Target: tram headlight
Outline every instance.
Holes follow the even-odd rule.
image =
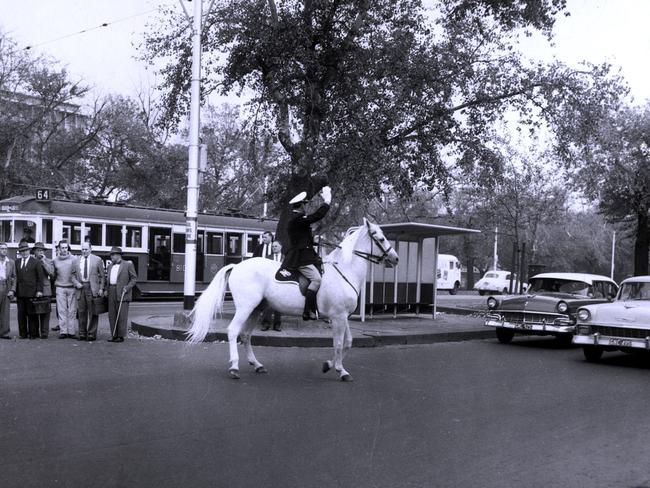
[[[497,308],[498,304],[498,300],[497,299],[493,297],[489,297],[487,300],[487,303],[488,309],[492,310]]]
[[[586,309],[580,309],[577,314],[578,319],[583,322],[587,322],[591,319],[591,315],[589,311]]]
[[[565,313],[568,311],[569,307],[567,303],[563,301],[560,301],[557,305],[557,311],[561,313]]]

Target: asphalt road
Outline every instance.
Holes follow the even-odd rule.
[[[601,364],[586,364],[579,349],[558,348],[552,339],[516,339],[510,346],[487,341],[352,350],[346,363],[356,382],[341,383],[333,372],[323,376],[319,364],[331,354],[325,349],[257,348],[258,356],[271,372],[262,376],[243,368],[241,381],[231,380],[226,375],[227,345],[213,343],[194,346],[174,341],[132,339],[122,344],[65,341],[0,341],[0,487],[23,487],[302,487],[650,487],[650,423],[646,423],[649,400],[650,360],[610,353]]]

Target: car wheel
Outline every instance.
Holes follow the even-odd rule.
[[[478,292],[480,296],[484,296],[486,292],[483,290],[479,290],[479,292]]]
[[[513,338],[515,334],[514,330],[501,327],[497,327],[496,330],[496,336],[499,342],[503,344],[507,344],[510,343]]]
[[[590,362],[598,362],[601,358],[603,353],[603,349],[599,347],[595,346],[586,346],[582,348],[586,360]]]
[[[456,281],[452,289],[449,290],[449,294],[452,295],[456,295],[460,287],[460,283]]]

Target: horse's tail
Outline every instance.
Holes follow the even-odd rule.
[[[225,292],[229,273],[236,264],[231,264],[221,268],[209,285],[202,293],[195,305],[190,315],[192,320],[192,324],[188,332],[188,341],[195,343],[200,342],[204,340],[208,333],[211,321],[216,312],[222,311]]]

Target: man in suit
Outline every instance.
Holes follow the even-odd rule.
[[[8,250],[6,243],[0,241],[0,339],[11,339],[10,334],[10,300],[15,293],[16,284],[15,263],[7,256]]]
[[[44,274],[43,285],[43,296],[50,298],[53,296],[51,278],[54,277],[55,273],[53,261],[45,256],[45,245],[41,242],[36,242],[32,248],[35,258],[40,262],[43,267]],[[46,312],[38,315],[37,319],[39,322],[41,340],[48,338],[50,318],[51,312],[50,307]]]
[[[37,315],[28,315],[28,307],[31,298],[43,296],[43,282],[45,273],[41,264],[36,258],[30,255],[30,249],[27,243],[25,242],[19,245],[18,251],[21,257],[16,261],[16,287],[17,315],[19,330],[19,336],[22,340],[28,338],[35,339],[39,337],[39,327]]]
[[[106,293],[108,297],[108,311],[111,334],[110,342],[123,342],[127,332],[129,303],[132,299],[132,290],[135,286],[137,281],[137,275],[133,263],[130,261],[122,259],[122,250],[118,247],[113,247],[110,252],[110,262],[106,271],[106,275],[108,278],[108,289]]]
[[[272,309],[272,308],[268,306],[263,310],[261,322],[262,324],[261,330],[265,331],[269,329],[271,325],[271,318],[273,321],[273,329],[276,331],[281,331],[281,313]],[[271,249],[272,253],[269,259],[275,261],[279,266],[282,262],[282,247],[280,242],[276,240],[272,241]]]
[[[103,262],[101,258],[93,254],[90,242],[86,241],[80,245],[82,255],[78,260],[78,264],[77,275],[82,286],[77,292],[79,329],[78,340],[96,341],[98,325],[98,315],[94,314],[93,309],[93,298],[103,296],[105,285],[105,274]]]
[[[262,234],[261,239],[261,243],[254,249],[253,253],[253,257],[259,257],[272,258],[272,252],[271,248],[274,238],[272,232],[267,231]]]

